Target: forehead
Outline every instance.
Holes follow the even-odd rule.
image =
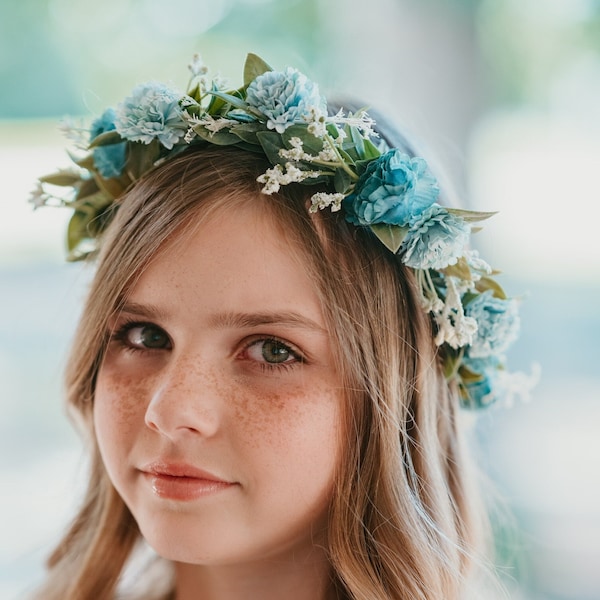
[[[307,264],[308,256],[299,246],[296,236],[288,234],[282,224],[276,221],[271,211],[256,199],[251,202],[241,203],[212,210],[208,216],[200,216],[196,225],[186,228],[173,238],[146,268],[129,294],[131,301],[157,301],[162,299],[181,303],[224,303],[221,309],[238,309],[240,305],[246,305],[246,310],[285,309],[300,305],[322,321],[320,303],[316,287]]]

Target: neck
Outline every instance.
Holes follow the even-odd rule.
[[[259,564],[211,567],[180,563],[175,563],[176,575],[176,600],[282,600],[333,600],[337,597],[331,579],[331,566],[323,556],[318,559],[294,561],[296,560],[266,562]]]

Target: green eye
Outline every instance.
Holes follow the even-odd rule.
[[[261,354],[265,361],[269,363],[283,363],[289,360],[293,356],[289,348],[282,343],[275,340],[265,340],[262,344]]]

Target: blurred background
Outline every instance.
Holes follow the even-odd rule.
[[[500,278],[507,291],[524,296],[522,335],[510,358],[510,368],[530,372],[533,363],[540,363],[543,375],[529,402],[491,410],[477,420],[474,433],[480,463],[493,484],[500,507],[494,519],[500,570],[511,598],[534,600],[600,600],[600,322],[600,184],[600,4],[599,0],[185,0],[169,3],[158,0],[3,0],[0,6],[0,170],[2,186],[0,228],[0,598],[18,599],[41,577],[43,561],[76,506],[86,474],[80,443],[66,420],[62,406],[62,373],[67,349],[91,272],[90,267],[64,263],[64,234],[69,211],[47,208],[33,212],[26,200],[38,176],[70,163],[57,124],[67,114],[86,123],[127,95],[134,85],[154,78],[184,88],[187,83],[187,65],[195,52],[237,86],[246,52],[256,52],[277,68],[292,64],[320,84],[326,95],[347,93],[384,112],[408,130],[445,169],[467,208],[501,211],[487,223],[479,247],[492,264],[507,273]]]

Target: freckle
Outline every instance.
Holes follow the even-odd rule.
[[[121,377],[112,377],[110,375],[103,377],[102,382],[97,391],[95,402],[96,406],[101,402],[103,413],[109,418],[111,422],[118,423],[120,428],[127,434],[127,430],[131,428],[137,417],[141,408],[145,406],[145,386],[133,377],[119,376]]]

